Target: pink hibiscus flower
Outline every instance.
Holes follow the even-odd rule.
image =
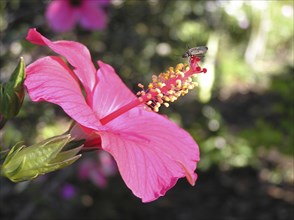
[[[179,178],[186,177],[190,184],[194,185],[197,178],[195,171],[199,156],[199,148],[191,136],[177,125],[166,118],[145,108],[146,104],[156,111],[161,104],[166,105],[165,101],[173,101],[195,86],[191,79],[192,74],[207,71],[198,67],[199,58],[191,57],[191,67],[186,67],[182,64],[178,65],[175,70],[171,68],[166,72],[153,77],[153,82],[149,84],[148,90],[140,92],[139,99],[126,87],[110,65],[98,60],[99,69],[96,71],[87,48],[78,42],[68,41],[57,41],[53,42],[43,36],[34,29],[30,29],[26,39],[34,44],[45,45],[57,53],[65,57],[73,68],[73,72],[61,58],[54,56],[49,56],[41,58],[29,65],[26,69],[27,76],[25,82],[28,93],[33,101],[45,101],[57,104],[73,119],[78,123],[77,127],[91,143],[111,154],[115,160],[123,180],[136,196],[141,198],[143,202],[152,201],[165,194],[170,188],[174,186]],[[86,94],[85,98],[79,84],[82,84]]]
[[[50,27],[57,32],[63,32],[71,30],[78,21],[83,28],[90,30],[100,30],[106,28],[106,22],[107,18],[105,12],[101,8],[101,6],[109,5],[109,0],[53,0],[48,6],[46,12],[46,18]]]

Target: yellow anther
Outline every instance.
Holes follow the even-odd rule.
[[[138,98],[140,102],[143,102],[143,98],[141,97]]]
[[[170,90],[166,93],[170,95],[174,94],[174,91],[173,90]]]
[[[159,95],[161,92],[162,91],[158,88],[155,88],[155,90]]]
[[[177,64],[176,68],[176,72],[177,72],[183,69],[184,65],[183,63],[178,63],[180,64]]]
[[[166,84],[161,82],[159,82],[158,85],[159,88],[163,88]]]
[[[176,81],[177,86],[175,86],[179,89],[180,89],[182,85],[182,81],[178,79],[177,81],[176,79]]]
[[[148,99],[151,99],[152,97],[153,96],[149,93],[147,96]]]
[[[160,92],[158,95],[159,98],[162,98],[163,96],[162,92],[161,94]]]
[[[174,94],[175,96],[175,98],[177,98],[181,96],[181,92],[183,91],[179,91]]]
[[[182,79],[185,75],[184,72],[178,71],[176,74],[176,75],[181,77]]]
[[[173,102],[177,99],[174,97],[170,99],[170,102]]]
[[[145,104],[150,105],[152,104],[152,101],[150,100]]]
[[[189,84],[187,83],[185,83],[182,85],[182,89],[184,89],[188,88]]]
[[[174,68],[173,67],[169,67],[169,71],[172,72],[174,72]]]
[[[195,86],[192,84],[191,83],[188,87],[189,90],[193,89]]]
[[[164,98],[165,101],[169,102],[170,100],[170,98],[166,96]]]
[[[165,80],[169,79],[171,74],[168,72],[163,74],[162,75],[163,79]]]
[[[139,88],[144,89],[144,84],[143,86],[140,82],[138,85],[138,87],[141,87]]]
[[[163,104],[165,107],[169,107],[169,103],[165,103],[167,102],[163,103]]]
[[[184,95],[188,94],[188,89],[184,89],[186,90],[183,90],[181,95],[184,96]]]

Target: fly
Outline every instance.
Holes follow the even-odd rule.
[[[184,58],[186,58],[194,56],[200,58],[204,57],[204,56],[206,53],[208,49],[208,47],[204,46],[197,46],[199,47],[195,47],[187,50],[182,56]]]

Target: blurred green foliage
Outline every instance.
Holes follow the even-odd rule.
[[[293,1],[190,1],[161,1],[157,0],[141,1],[115,1],[106,9],[109,17],[108,28],[101,32],[87,32],[78,27],[72,31],[62,34],[55,34],[48,28],[44,16],[47,1],[32,0],[28,1],[12,0],[0,2],[1,60],[1,82],[7,80],[18,58],[23,56],[27,65],[42,56],[53,54],[49,49],[32,45],[24,40],[29,28],[35,27],[43,34],[53,40],[61,39],[78,41],[86,45],[91,51],[93,62],[100,59],[113,66],[126,84],[135,92],[139,90],[137,83],[149,84],[152,74],[157,74],[180,62],[187,62],[180,57],[189,47],[208,44],[209,50],[202,66],[208,68],[208,72],[199,79],[200,87],[167,109],[161,109],[161,113],[166,114],[173,120],[180,124],[191,133],[200,146],[201,156],[200,169],[209,169],[213,164],[225,168],[259,165],[260,149],[276,149],[287,158],[293,156],[293,95],[293,14]],[[8,147],[13,145],[21,139],[30,144],[61,133],[66,130],[70,122],[59,107],[42,103],[33,103],[26,97],[23,108],[17,118],[10,121],[0,133],[0,145]],[[204,96],[197,96],[203,91]]]

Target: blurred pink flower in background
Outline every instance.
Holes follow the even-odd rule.
[[[81,163],[78,169],[79,169],[79,176],[81,180],[89,179],[97,186],[101,188],[105,188],[107,185],[107,177],[109,177],[115,175],[117,171],[117,167],[115,162],[111,156],[107,152],[103,151],[99,151],[98,153],[97,151],[97,158],[87,158],[81,161]]]
[[[46,18],[50,27],[57,32],[63,32],[68,31],[74,28],[75,24],[78,23],[85,29],[90,30],[103,30],[106,26],[107,20],[107,16],[101,6],[107,6],[111,0],[52,0],[49,4],[46,11]]]

